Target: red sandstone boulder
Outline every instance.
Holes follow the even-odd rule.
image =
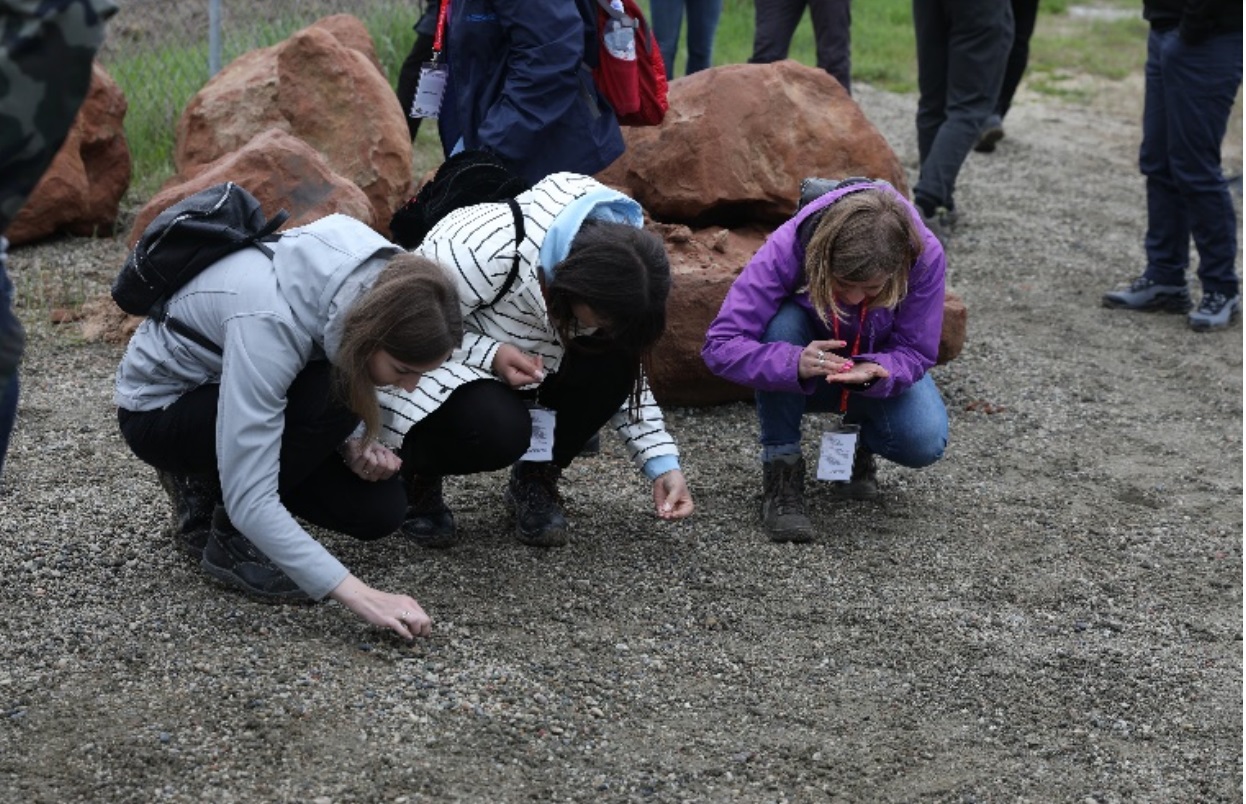
[[[670,110],[660,127],[625,128],[626,153],[597,177],[636,198],[656,220],[704,225],[712,223],[731,226],[744,222],[778,224],[794,214],[800,180],[810,176],[834,177],[866,176],[888,180],[902,192],[908,194],[904,170],[888,143],[838,82],[823,71],[790,61],[764,65],[734,64],[705,70],[670,83]]]
[[[127,102],[119,87],[98,64],[93,67],[90,89],[65,142],[25,204],[12,223],[6,235],[14,245],[35,241],[59,232],[68,232],[80,236],[111,235],[116,224],[120,203],[130,184],[131,158],[123,128]]]
[[[221,71],[191,100],[178,123],[175,163],[182,181],[252,140],[257,134],[275,128],[292,134],[323,154],[333,171],[355,183],[370,200],[374,225],[384,232],[394,210],[411,195],[412,148],[405,120],[386,77],[379,69],[371,40],[360,21],[348,15],[336,15],[299,31],[280,44],[243,55]]]
[[[334,172],[322,155],[306,143],[287,132],[274,128],[257,136],[238,150],[202,167],[192,178],[173,184],[168,184],[139,211],[127,239],[128,244],[135,244],[144,229],[163,209],[200,190],[224,181],[233,181],[251,192],[261,203],[266,214],[272,216],[282,207],[290,213],[290,218],[283,228],[301,225],[336,212],[346,214],[375,226],[372,204],[357,185]]]

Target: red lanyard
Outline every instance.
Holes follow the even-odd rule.
[[[433,60],[436,61],[443,47],[443,37],[450,4],[450,0],[442,0],[439,8],[437,24],[433,46],[434,54]]]
[[[864,330],[869,299],[863,299],[860,304],[859,326],[849,356],[854,357],[859,353],[862,334]],[[840,340],[840,326],[839,317],[835,316],[832,320],[832,331],[834,340]],[[845,413],[847,407],[849,392],[847,388],[843,388],[840,401],[840,413]]]

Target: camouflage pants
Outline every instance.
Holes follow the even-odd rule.
[[[0,0],[0,234],[5,232],[62,145],[89,88],[93,56],[103,41],[105,21],[118,10],[113,0]]]
[[[13,287],[6,272],[3,236],[65,140],[90,86],[92,60],[103,40],[105,21],[118,10],[113,0],[0,0],[0,470],[3,462],[16,411],[18,390],[18,369],[24,345],[24,332],[12,308]]]

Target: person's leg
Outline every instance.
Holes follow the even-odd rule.
[[[544,381],[538,391],[538,403],[556,413],[552,462],[563,468],[568,467],[591,436],[604,426],[622,407],[633,389],[632,368],[634,359],[599,339],[579,338],[568,349],[558,370]]]
[[[11,433],[15,425],[19,390],[19,366],[24,349],[25,333],[13,309],[14,287],[7,273],[7,241],[0,235],[0,482],[3,478],[3,470]]]
[[[716,32],[722,9],[722,0],[686,0],[687,14],[687,59],[685,76],[712,67],[713,50]],[[668,64],[668,76],[672,67]]]
[[[443,498],[443,476],[472,474],[504,468],[515,463],[526,452],[531,436],[531,420],[525,403],[517,393],[502,383],[491,379],[469,382],[453,391],[442,405],[407,432],[400,451],[403,462],[403,475],[408,483],[408,507],[401,529],[404,536],[424,548],[447,548],[457,543],[458,533],[453,513]]]
[[[1173,179],[1169,157],[1171,150],[1169,141],[1171,113],[1168,107],[1169,92],[1166,85],[1165,42],[1179,39],[1177,30],[1153,31],[1148,36],[1148,54],[1145,66],[1145,80],[1142,140],[1139,152],[1139,167],[1146,180],[1147,204],[1147,229],[1145,239],[1147,262],[1143,277],[1161,286],[1182,287],[1186,286],[1190,237],[1190,223],[1188,211]]]
[[[1187,213],[1191,232],[1199,257],[1198,274],[1205,293],[1218,293],[1230,298],[1239,295],[1239,279],[1235,267],[1237,252],[1237,227],[1233,202],[1221,165],[1221,148],[1242,76],[1242,37],[1239,33],[1218,35],[1191,47],[1176,36],[1166,39],[1162,47],[1165,101],[1168,112],[1168,161],[1171,177]]]
[[[965,159],[977,141],[983,123],[992,110],[999,91],[1005,61],[1012,42],[1013,27],[1011,7],[994,0],[949,0],[946,6],[948,11],[947,48],[946,118],[940,126],[922,163],[919,180],[914,189],[915,200],[924,214],[930,214],[930,204],[955,210],[954,194],[956,179]]]
[[[925,163],[939,129],[946,117],[947,67],[948,62],[947,39],[948,23],[944,13],[942,0],[913,0],[912,11],[914,22],[919,96],[917,104],[916,121],[919,165]]]
[[[993,113],[1002,120],[1010,109],[1012,100],[1027,68],[1029,53],[1029,44],[1035,27],[1038,9],[1038,0],[1011,0],[1014,22],[1014,33],[1005,68],[1003,79]]]
[[[663,59],[668,82],[674,78],[676,60],[678,53],[680,36],[685,7],[685,0],[650,0],[649,21]],[[691,47],[691,31],[693,12],[689,7],[689,43]]]
[[[851,94],[851,0],[808,0],[816,46],[817,66],[837,79],[844,88]]]
[[[906,467],[919,468],[932,464],[942,457],[947,443],[949,430],[947,410],[940,394],[929,374],[896,397],[877,399],[857,394],[850,397],[844,423],[861,425],[860,442],[869,452]]]
[[[806,0],[755,0],[754,7],[755,28],[752,55],[747,62],[755,64],[771,63],[787,58],[791,40],[797,26],[804,12]]]

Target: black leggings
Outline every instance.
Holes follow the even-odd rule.
[[[316,525],[361,539],[382,538],[397,529],[405,516],[406,496],[399,476],[378,482],[367,482],[353,473],[335,450],[358,425],[359,417],[336,401],[330,385],[330,367],[326,361],[316,361],[304,368],[289,387],[280,450],[278,488],[282,503],[292,513]],[[156,468],[178,474],[217,473],[216,428],[219,386],[213,383],[191,390],[165,409],[139,412],[117,410],[122,437],[137,457]]]
[[[636,359],[610,347],[574,344],[565,355],[558,372],[547,377],[535,392],[518,392],[499,381],[488,379],[468,383],[456,389],[438,409],[407,431],[401,450],[404,473],[435,476],[472,474],[504,468],[518,461],[527,449],[531,436],[531,420],[527,409],[531,400],[556,412],[553,453],[553,462],[566,469],[587,442],[621,407],[633,387],[632,368]]]

